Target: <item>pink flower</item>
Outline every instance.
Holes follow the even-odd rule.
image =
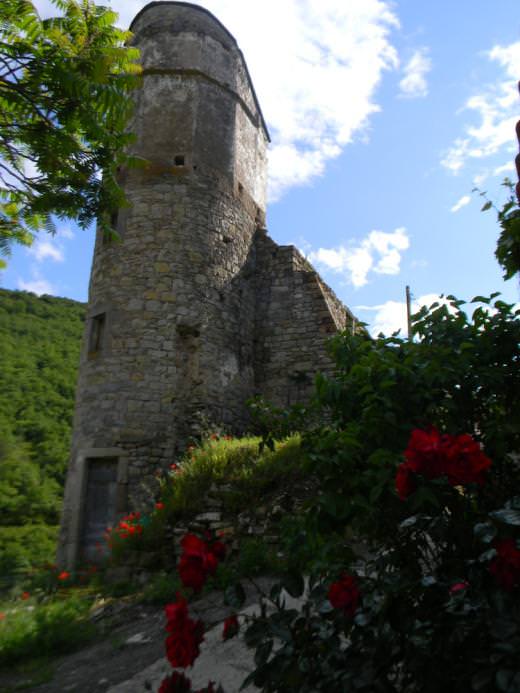
[[[465,590],[469,587],[469,583],[466,581],[461,581],[463,582],[454,583],[449,589],[449,593],[451,594],[455,594],[461,591]]]

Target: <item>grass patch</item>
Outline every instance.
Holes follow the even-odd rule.
[[[69,595],[65,598],[39,604],[35,604],[27,602],[13,607],[11,602],[3,613],[3,617],[0,623],[0,666],[23,660],[28,660],[43,656],[61,654],[75,649],[87,642],[95,635],[95,627],[88,620],[92,600]]]
[[[19,662],[13,666],[9,666],[9,673],[24,678],[20,682],[12,684],[8,684],[1,689],[3,693],[15,693],[33,688],[42,684],[50,682],[54,675],[54,668],[47,658],[38,658],[25,662]]]
[[[217,487],[215,495],[223,501],[224,510],[235,513],[250,508],[252,503],[256,504],[260,496],[278,488],[283,482],[298,475],[302,465],[302,454],[299,435],[295,435],[277,444],[274,452],[265,448],[260,454],[259,449],[260,438],[253,437],[249,438],[208,440],[199,447],[191,450],[177,471],[173,472],[162,487],[162,500],[170,520],[185,519],[205,510],[207,495],[214,485]]]
[[[162,572],[151,577],[143,592],[142,599],[143,603],[156,604],[165,604],[174,601],[176,593],[182,589],[182,586],[177,572],[170,573]]]

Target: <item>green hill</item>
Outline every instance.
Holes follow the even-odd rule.
[[[69,451],[75,388],[86,305],[68,299],[0,289],[0,573],[20,570],[52,554]]]

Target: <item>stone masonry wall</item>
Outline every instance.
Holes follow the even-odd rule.
[[[278,246],[266,234],[259,232],[256,237],[256,312],[255,335],[255,384],[257,391],[280,407],[306,401],[312,389],[315,374],[319,371],[326,372],[332,369],[333,364],[326,350],[326,339],[351,324],[353,319],[351,313],[340,302],[330,288],[326,286],[312,267],[294,246]]]

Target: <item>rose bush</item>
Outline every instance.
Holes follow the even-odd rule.
[[[520,465],[514,453],[520,451],[520,311],[498,300],[486,311],[492,299],[481,298],[470,319],[462,309],[463,303],[452,298],[450,307],[435,305],[414,317],[416,343],[397,338],[372,340],[363,334],[336,337],[332,347],[338,367],[334,376],[318,380],[318,398],[326,423],[303,436],[309,471],[320,480],[320,493],[308,506],[305,521],[296,524],[286,542],[298,548],[307,545],[306,564],[295,564],[288,577],[266,594],[261,613],[245,630],[246,642],[255,649],[255,669],[246,680],[268,692],[398,691],[402,693],[437,693],[441,690],[520,692],[520,591],[519,568],[520,497],[513,497],[520,487]],[[300,609],[287,607],[286,593],[304,600]]]

